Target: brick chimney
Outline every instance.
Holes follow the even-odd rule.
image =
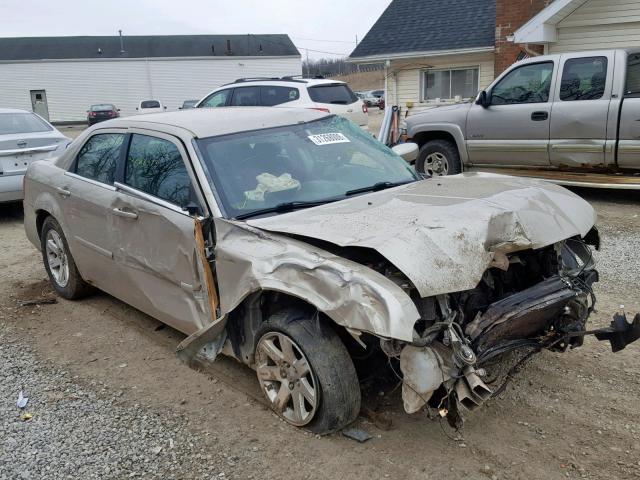
[[[525,48],[531,52],[543,54],[543,46],[533,45],[526,46],[515,44],[507,40],[507,37],[512,35],[515,31],[548,5],[553,0],[496,0],[495,56],[494,73],[496,77],[517,60],[518,55],[522,52],[526,52]]]

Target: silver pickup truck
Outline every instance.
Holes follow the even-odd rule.
[[[640,188],[640,51],[606,50],[533,57],[516,63],[499,76],[485,91],[481,91],[474,102],[440,107],[407,118],[407,136],[421,147],[416,162],[416,170],[434,175],[454,174],[466,169],[477,169],[542,178],[563,184],[629,188]]]

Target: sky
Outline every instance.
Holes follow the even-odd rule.
[[[355,47],[356,36],[360,41],[392,0],[131,0],[0,0],[0,37],[99,35],[117,35],[120,28],[124,35],[219,34],[246,34],[284,33],[289,35],[304,57],[308,48],[310,59],[346,57]]]

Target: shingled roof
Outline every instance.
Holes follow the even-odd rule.
[[[349,57],[356,60],[363,57],[401,54],[415,52],[424,52],[493,47],[495,40],[495,0],[393,0]]]
[[[244,35],[179,35],[157,36],[123,36],[124,53],[121,53],[120,36],[85,36],[0,38],[0,61],[14,61],[56,59],[140,58],[177,57],[250,56],[282,56],[301,55],[287,34],[256,35],[246,34]]]

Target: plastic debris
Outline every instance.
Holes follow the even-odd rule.
[[[21,409],[25,408],[29,400],[29,398],[24,396],[22,389],[19,393],[18,398],[16,404],[17,408]]]
[[[363,443],[373,438],[369,433],[361,429],[355,428],[350,428],[342,430],[342,434],[347,437],[355,440],[361,443]]]
[[[28,421],[32,419],[33,418],[33,414],[28,412],[23,412],[25,413],[21,414],[21,419],[24,421]]]

